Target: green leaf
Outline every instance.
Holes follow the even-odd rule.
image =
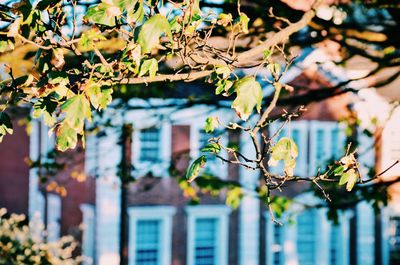
[[[102,35],[100,31],[96,29],[90,29],[82,34],[78,44],[82,46],[82,48],[86,50],[91,49],[92,49],[95,41],[106,40],[106,37]]]
[[[126,7],[127,13],[127,22],[129,23],[133,23],[142,22],[144,17],[144,11],[143,4],[143,0],[138,0],[140,1],[129,1],[132,3]]]
[[[275,197],[269,202],[274,213],[278,218],[282,217],[283,213],[288,210],[292,202],[291,200],[284,197]]]
[[[171,31],[174,32],[180,32],[182,29],[182,27],[179,21],[178,22],[178,18],[176,15],[170,22]]]
[[[204,167],[206,162],[206,156],[204,155],[202,155],[194,161],[193,162],[188,169],[186,174],[186,178],[188,182],[192,182],[198,176],[200,172],[200,169]]]
[[[229,67],[227,66],[221,66],[216,68],[216,72],[218,75],[222,75],[222,79],[223,77],[224,79],[229,77],[231,73],[231,71]]]
[[[57,101],[51,96],[47,96],[43,98],[38,100],[33,106],[33,111],[32,116],[37,119],[38,118],[43,117],[44,122],[47,126],[51,127],[56,123],[56,119],[53,115],[53,113],[56,109],[58,105]]]
[[[62,125],[57,128],[56,139],[56,145],[57,149],[63,152],[69,149],[72,149],[76,147],[77,142],[78,138],[77,137],[77,132],[67,124],[63,123]]]
[[[104,3],[101,3],[97,5],[89,8],[88,9],[84,17],[84,19],[92,22],[96,24],[100,24],[108,26],[115,26],[115,21],[118,14],[115,9],[115,8],[119,8],[118,7]]]
[[[268,165],[273,167],[277,165],[279,161],[283,160],[284,164],[284,169],[286,174],[290,176],[292,176],[296,163],[296,159],[298,155],[298,149],[296,143],[291,139],[287,137],[282,137],[276,144],[276,145],[271,148],[271,156],[268,162]]]
[[[272,51],[269,49],[265,50],[264,49],[263,56],[264,60],[269,59],[272,54]]]
[[[100,84],[91,80],[86,84],[85,88],[85,92],[89,99],[93,107],[100,110],[106,108],[109,103],[111,103],[112,99],[112,94],[113,90],[110,88],[102,88]]]
[[[338,176],[343,174],[345,170],[346,169],[342,166],[339,166],[335,168],[333,172],[334,174],[334,176]]]
[[[78,132],[83,131],[84,123],[85,118],[91,121],[91,113],[90,104],[86,97],[82,94],[78,94],[68,99],[60,108],[66,113],[65,118],[63,122],[67,124],[70,127],[74,129]]]
[[[149,77],[151,78],[155,77],[156,73],[158,70],[158,62],[155,58],[151,58],[153,59],[146,60],[143,62],[140,68],[139,75],[138,75],[139,77],[143,76],[148,73],[149,73]]]
[[[212,133],[217,126],[218,128],[218,121],[217,117],[213,117],[214,116],[210,117],[207,117],[205,122],[205,126],[204,129],[206,133]]]
[[[340,179],[339,184],[339,185],[343,185],[347,183],[346,188],[347,191],[351,191],[353,188],[358,179],[359,175],[357,173],[354,169],[350,169],[344,173],[343,174]]]
[[[224,92],[223,96],[228,96],[232,94],[233,92],[233,82],[229,80],[223,79],[222,79],[217,82],[217,86],[215,92],[217,96],[223,92]]]
[[[244,196],[242,189],[239,187],[235,187],[235,188],[228,190],[226,197],[226,205],[234,209],[236,209],[239,207],[242,200]]]
[[[221,147],[218,143],[212,142],[214,143],[210,143],[206,145],[206,146],[201,149],[202,152],[207,152],[217,154],[221,151]]]
[[[263,95],[262,90],[260,84],[256,81],[254,77],[245,77],[234,83],[234,89],[237,94],[237,98],[233,101],[232,106],[235,110],[237,114],[242,120],[246,121],[252,112],[255,106],[258,112],[260,112]]]
[[[148,53],[159,44],[159,40],[162,34],[164,34],[170,38],[171,38],[172,34],[170,25],[168,21],[164,16],[158,14],[153,16],[144,23],[140,30],[138,38],[138,42],[142,49],[142,53]]]
[[[9,116],[4,112],[0,112],[0,142],[2,142],[3,138],[6,134],[12,134],[13,132],[13,128],[11,120]]]
[[[53,71],[48,74],[49,79],[48,83],[54,85],[54,91],[62,97],[66,96],[69,90],[67,86],[69,84],[69,80],[67,75],[65,72],[61,72],[60,72]]]
[[[241,13],[238,19],[235,20],[235,24],[234,27],[235,31],[241,32],[247,34],[249,32],[248,29],[249,18],[246,14],[242,13]]]
[[[49,8],[53,7],[62,1],[60,0],[43,0],[38,3],[37,3],[36,7],[37,9],[42,11]]]

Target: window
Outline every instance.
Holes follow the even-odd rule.
[[[83,214],[83,224],[82,247],[82,253],[84,257],[84,261],[83,264],[86,265],[93,264],[95,245],[94,246],[95,238],[95,220],[94,205],[84,204],[80,207]]]
[[[400,218],[399,216],[395,216],[390,218],[389,242],[390,248],[390,263],[391,265],[400,264]]]
[[[149,161],[156,162],[160,160],[160,129],[154,127],[147,129],[141,130],[140,135],[140,160],[145,161]]]
[[[275,265],[283,265],[283,254],[284,256],[283,249],[283,230],[284,228],[280,225],[279,225],[275,223],[273,225],[273,235],[272,240],[273,240],[271,249],[272,251],[272,264]]]
[[[191,206],[187,207],[188,219],[188,235],[187,246],[188,254],[187,256],[188,260],[187,265],[228,265],[228,216],[231,210],[230,208],[224,205],[202,205],[200,206]]]
[[[285,248],[284,250],[285,241],[291,239],[286,237],[287,228],[293,229],[294,226],[287,226],[288,224],[286,223],[282,226],[276,223],[271,219],[270,213],[269,211],[264,213],[264,215],[266,222],[266,242],[265,247],[266,247],[265,251],[266,255],[266,265],[283,265],[287,263],[285,259]]]
[[[371,206],[366,202],[362,202],[357,205],[357,251],[358,258],[356,262],[360,265],[371,265],[375,263],[375,255],[374,257],[375,249],[375,218],[373,210]]]
[[[310,152],[310,175],[316,175],[319,169],[322,171],[324,171],[327,164],[330,160],[334,159],[338,159],[344,154],[345,144],[345,136],[343,131],[338,123],[333,121],[310,121]]]
[[[306,265],[312,265],[316,264],[316,247],[317,241],[316,243],[317,232],[316,228],[317,216],[317,210],[313,209],[312,210],[308,210],[299,215],[297,219],[297,252],[299,260],[299,264]]]
[[[131,207],[129,210],[130,230],[129,238],[130,246],[129,259],[130,265],[167,265],[171,264],[172,220],[172,218],[175,213],[175,208],[170,206],[150,206],[148,207]]]
[[[160,220],[139,220],[136,225],[137,225],[136,244],[136,249],[135,258],[136,256],[135,265],[156,265],[160,263],[160,235],[161,237],[160,230]]]
[[[332,225],[330,231],[330,246],[329,250],[330,254],[329,263],[331,265],[336,265],[340,264],[340,261],[338,260],[338,256],[340,240],[340,234],[341,236],[340,226],[338,225]]]
[[[170,165],[171,153],[171,124],[166,122],[162,122],[159,127],[148,127],[141,129],[140,127],[133,132],[132,153],[132,160],[135,172],[133,174],[140,177],[150,174],[156,177],[168,177],[169,173],[168,169]]]
[[[216,264],[216,230],[218,223],[218,218],[200,218],[195,221],[196,222],[195,247],[194,245],[195,251],[195,265],[212,265]]]

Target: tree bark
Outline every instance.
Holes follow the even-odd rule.
[[[129,189],[129,183],[132,178],[131,173],[132,163],[131,159],[132,135],[132,126],[129,124],[124,124],[122,128],[121,141],[121,148],[122,152],[120,168],[121,191],[120,200],[120,252],[120,265],[128,265],[129,244],[129,240],[128,236],[129,232],[129,225],[128,206],[127,197]]]

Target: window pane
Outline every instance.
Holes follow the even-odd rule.
[[[284,254],[283,251],[283,228],[281,225],[273,223],[273,236],[272,255],[273,265],[283,265],[282,255]]]
[[[345,139],[342,137],[340,128],[338,127],[337,127],[333,129],[331,133],[332,137],[331,144],[332,151],[331,149],[332,155],[331,159],[332,158],[336,159],[336,160],[341,158],[344,155],[345,151]]]
[[[316,229],[315,231],[316,223],[316,218],[317,218],[315,210],[308,210],[298,216],[297,225],[297,251],[299,259],[299,264],[304,265],[312,265],[316,264],[315,256],[316,238]]]
[[[160,129],[156,128],[150,128],[148,129],[142,130],[140,134],[140,160],[145,161],[158,161],[159,159],[160,141]]]
[[[216,236],[217,219],[213,218],[201,218],[196,220],[195,246],[195,260],[194,265],[215,265],[216,255]]]
[[[324,143],[324,132],[322,129],[318,129],[316,133],[316,146],[313,148],[316,148],[316,158],[317,166],[323,166],[326,158],[324,156],[324,146],[328,143]]]
[[[397,217],[392,217],[390,220],[390,235],[389,239],[390,249],[390,265],[400,264],[400,217],[396,216]]]
[[[136,265],[158,265],[160,262],[160,220],[141,220],[137,222],[136,233]]]
[[[338,265],[339,263],[337,257],[338,259],[339,246],[340,234],[341,236],[340,226],[338,225],[333,225],[331,226],[330,235],[330,265]]]

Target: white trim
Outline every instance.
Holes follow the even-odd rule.
[[[44,219],[45,207],[43,194],[39,191],[39,185],[38,168],[31,168],[29,171],[29,216],[31,220],[38,217],[39,214],[39,218],[42,222]],[[31,123],[32,130],[29,136],[29,156],[32,161],[36,161],[39,157],[40,153],[40,149],[39,144],[40,146],[39,136],[40,130],[41,124],[40,126],[40,121],[34,120]]]
[[[160,265],[167,265],[171,264],[172,236],[172,220],[173,216],[176,212],[175,207],[169,206],[141,206],[137,207],[131,207],[128,209],[129,221],[130,226],[129,233],[130,250],[129,253],[129,265],[135,265],[136,245],[136,228],[138,220],[161,220],[160,238],[161,237],[160,243],[161,247],[160,252]]]
[[[196,219],[201,218],[216,218],[218,221],[218,226],[217,243],[216,260],[217,260],[215,264],[220,265],[228,265],[228,256],[229,222],[229,215],[232,209],[224,205],[199,205],[197,206],[187,206],[185,209],[188,216],[187,223],[188,221],[187,230],[188,235],[187,244],[187,265],[194,265],[194,258],[195,236],[196,230],[195,223]]]
[[[49,242],[53,242],[58,240],[60,238],[61,216],[62,207],[61,202],[62,204],[61,198],[59,195],[48,193],[47,196],[47,236],[48,234],[47,239]]]
[[[83,265],[93,264],[93,260],[95,256],[95,206],[88,204],[83,204],[79,206],[82,212],[83,220],[82,243],[82,254],[84,258]]]
[[[166,121],[162,121],[160,126],[154,125],[160,129],[160,144],[159,148],[160,161],[156,162],[150,161],[142,161],[140,158],[141,147],[140,138],[141,130],[145,129],[147,128],[134,128],[133,135],[133,147],[132,158],[133,164],[137,171],[137,176],[143,176],[150,172],[157,177],[168,177],[169,173],[168,169],[170,165],[171,155],[171,124]],[[149,129],[152,126],[148,126]]]

